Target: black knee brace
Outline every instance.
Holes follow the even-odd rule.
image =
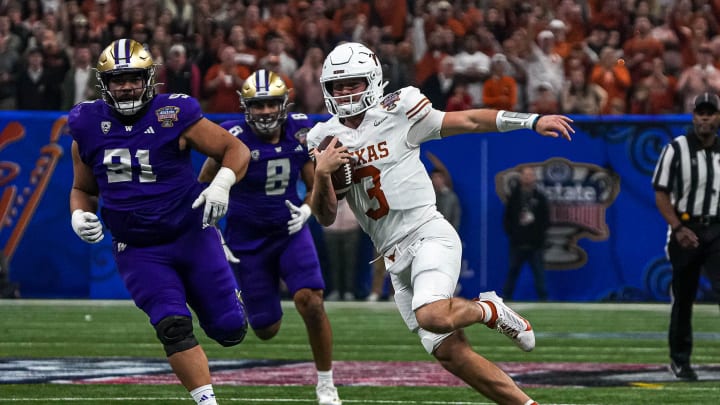
[[[175,353],[191,349],[199,344],[193,333],[193,327],[191,318],[184,316],[170,316],[161,320],[155,327],[158,338],[164,346],[165,352],[168,357]]]

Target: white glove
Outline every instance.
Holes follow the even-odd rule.
[[[240,263],[240,260],[235,256],[234,255],[231,249],[227,246],[226,241],[225,241],[221,231],[218,228],[218,234],[220,238],[225,256],[227,261],[231,263]]]
[[[205,203],[203,218],[203,227],[212,226],[216,224],[227,212],[230,188],[234,185],[237,179],[234,172],[228,168],[222,166],[210,184],[198,197],[192,204],[192,208],[195,209]]]
[[[74,231],[83,241],[94,244],[100,242],[104,237],[102,224],[96,214],[84,211],[80,209],[76,209],[72,214],[71,224]]]
[[[289,201],[285,199],[285,205],[289,208],[291,215],[291,219],[287,222],[289,235],[296,233],[301,230],[303,226],[308,220],[311,215],[311,209],[307,204],[303,204],[299,207],[296,206]]]

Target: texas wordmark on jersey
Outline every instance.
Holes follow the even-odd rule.
[[[347,146],[355,161],[354,184],[346,197],[361,226],[370,236],[377,248],[382,251],[433,216],[435,212],[435,197],[429,176],[419,157],[419,144],[425,141],[439,138],[439,126],[422,120],[432,109],[430,102],[416,87],[406,87],[384,97],[378,105],[368,110],[363,121],[356,130],[342,124],[336,116],[326,122],[317,124],[308,134],[308,146],[313,149],[328,135],[337,136],[342,143]],[[414,143],[407,138],[412,129]]]

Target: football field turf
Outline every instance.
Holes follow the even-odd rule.
[[[670,304],[645,304],[511,303],[512,307],[528,318],[536,331],[537,345],[533,352],[523,353],[505,337],[478,324],[465,330],[475,350],[503,367],[539,404],[717,404],[720,396],[720,313],[717,305],[697,304],[694,317],[695,345],[693,360],[701,381],[689,383],[676,381],[666,368],[668,358],[666,337]],[[173,376],[146,317],[128,301],[0,300],[0,404],[13,403],[52,404],[193,404],[189,396]],[[485,404],[489,402],[438,366],[406,328],[392,303],[326,303],[335,336],[334,375],[344,404]],[[210,359],[216,393],[220,404],[314,404],[314,370],[304,328],[291,303],[286,302],[283,326],[277,338],[263,343],[251,333],[241,345],[226,349],[207,339],[198,327],[196,333]]]

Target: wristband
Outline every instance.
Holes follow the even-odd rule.
[[[680,224],[672,228],[672,233],[676,233],[678,231],[685,226],[683,225],[685,224],[680,223]]]
[[[530,129],[534,130],[540,115],[535,113],[522,113],[499,110],[496,116],[496,125],[499,132],[505,132],[520,129]]]
[[[237,179],[235,174],[233,170],[226,167],[221,167],[218,172],[215,176],[210,185],[216,185],[224,189],[228,190],[236,183]]]
[[[541,115],[538,114],[532,122],[531,129],[534,131],[536,131],[537,124],[541,116]]]

